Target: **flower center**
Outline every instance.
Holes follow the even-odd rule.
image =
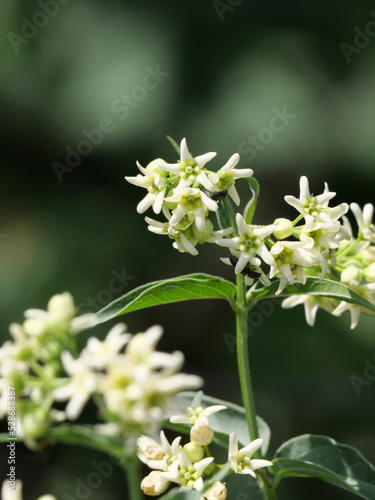
[[[308,215],[310,215],[314,217],[317,217],[322,210],[323,206],[317,202],[315,197],[311,197],[303,200],[303,212]]]
[[[180,166],[180,177],[184,179],[186,179],[190,181],[195,181],[196,178],[199,174],[201,170],[198,164],[193,160],[187,160],[183,162],[182,162]]]

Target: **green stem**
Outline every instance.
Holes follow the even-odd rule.
[[[126,473],[127,482],[129,497],[132,500],[143,500],[142,489],[141,491],[140,485],[141,481],[140,476],[140,463],[136,456],[127,458],[123,465]]]
[[[251,377],[248,348],[248,331],[247,327],[248,313],[252,307],[252,302],[248,303],[246,299],[246,287],[243,275],[237,274],[236,324],[237,340],[237,358],[242,398],[251,441],[256,440],[259,436]],[[272,487],[272,485],[267,476],[263,472],[257,476],[258,481],[264,500],[276,500],[276,494]],[[263,458],[260,448],[254,454],[254,458]]]

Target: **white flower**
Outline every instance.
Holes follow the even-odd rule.
[[[163,431],[160,431],[160,438],[161,444],[160,444],[150,437],[144,436],[140,436],[137,441],[138,450],[138,458],[150,468],[165,471],[167,471],[171,463],[178,459],[177,458],[180,447],[181,436],[176,437],[170,445]]]
[[[196,183],[200,184],[209,191],[215,191],[214,187],[209,179],[203,169],[206,163],[216,156],[216,153],[212,152],[201,155],[193,158],[188,149],[185,138],[181,140],[180,149],[180,161],[174,164],[170,164],[161,162],[158,163],[158,167],[181,178],[177,186],[176,191],[189,187]]]
[[[331,314],[335,308],[334,303],[332,300],[325,297],[322,297],[310,295],[295,295],[286,298],[282,303],[282,308],[286,309],[294,307],[301,304],[304,304],[305,313],[306,321],[309,326],[314,326],[317,312],[319,307],[325,310]]]
[[[226,500],[227,496],[227,490],[226,485],[218,481],[216,481],[212,487],[204,494],[204,498],[208,500]]]
[[[325,190],[321,195],[313,196],[310,192],[309,185],[307,177],[303,176],[300,179],[300,197],[298,200],[296,197],[288,195],[284,197],[285,201],[302,214],[305,219],[308,232],[319,229],[324,230],[328,230],[333,227],[339,230],[339,225],[335,224],[338,219],[348,211],[348,203],[343,203],[335,207],[330,208],[328,205],[329,201],[337,194],[333,192],[330,192],[327,183],[325,183]]]
[[[170,423],[181,423],[194,425],[199,418],[205,417],[206,419],[215,413],[219,411],[227,409],[227,407],[223,405],[214,405],[209,407],[203,408],[201,405],[201,401],[203,396],[203,392],[199,391],[195,396],[191,404],[187,409],[187,414],[183,414],[175,415],[170,418]]]
[[[218,207],[217,203],[208,197],[204,192],[197,188],[188,188],[190,187],[180,190],[176,190],[173,196],[164,199],[169,202],[178,203],[178,206],[172,211],[172,217],[169,222],[170,226],[176,226],[186,214],[191,213],[194,215],[194,222],[199,232],[204,232],[206,229],[206,209],[213,211],[217,211]]]
[[[114,326],[107,335],[104,341],[100,341],[97,337],[92,337],[88,339],[86,347],[82,351],[80,357],[85,361],[88,366],[99,370],[105,368],[108,364],[129,341],[132,335],[128,334],[125,334],[126,329],[126,325],[121,323]]]
[[[374,207],[370,202],[364,206],[362,211],[357,203],[351,203],[350,208],[354,215],[356,219],[359,231],[363,236],[364,239],[369,241],[375,244],[375,226],[372,222],[373,217]]]
[[[204,485],[202,475],[204,471],[214,459],[213,457],[207,457],[193,464],[187,457],[182,448],[180,448],[178,452],[178,459],[172,463],[168,471],[161,473],[161,476],[169,481],[174,482],[182,486],[182,490],[187,490],[196,489],[197,491],[201,491]]]
[[[309,267],[317,264],[315,257],[309,251],[305,249],[305,243],[300,241],[278,241],[270,250],[270,254],[274,256],[276,265],[271,267],[270,278],[273,278],[277,273],[280,280],[280,284],[278,289],[276,295],[280,294],[287,284],[293,284],[296,275],[303,284],[306,282],[306,276],[303,267]]]
[[[209,174],[208,177],[214,185],[217,191],[221,192],[223,191],[227,191],[229,195],[233,200],[236,205],[239,205],[240,199],[234,184],[236,179],[241,178],[247,178],[253,176],[253,170],[249,169],[233,169],[239,161],[240,157],[238,153],[235,153],[221,169],[215,173]]]
[[[127,181],[134,185],[147,189],[148,193],[144,199],[139,202],[137,209],[137,213],[144,213],[151,205],[156,214],[159,214],[161,210],[168,185],[165,172],[161,171],[157,166],[163,161],[159,159],[150,163],[146,168],[142,167],[137,160],[137,165],[139,169],[145,176],[139,174],[135,177],[124,177]]]
[[[230,434],[228,460],[235,473],[242,474],[249,474],[256,478],[254,471],[260,468],[264,467],[273,466],[272,462],[262,459],[252,459],[252,455],[260,448],[263,441],[261,438],[256,439],[246,446],[238,450],[238,442],[236,434],[233,432]]]
[[[374,314],[368,310],[354,304],[351,304],[344,301],[341,301],[339,305],[331,312],[335,316],[340,316],[344,311],[349,310],[351,317],[351,329],[353,329],[357,326],[359,319],[361,311],[371,314]],[[375,283],[364,284],[360,285],[354,279],[349,283],[349,287],[358,293],[372,303],[375,304]]]
[[[238,227],[239,235],[231,239],[220,239],[215,242],[221,246],[228,247],[232,250],[240,252],[239,258],[235,268],[235,273],[237,274],[242,272],[248,263],[259,268],[260,263],[259,259],[254,256],[259,255],[266,263],[272,266],[275,266],[275,262],[273,257],[263,242],[263,239],[274,231],[275,227],[273,224],[262,227],[251,226],[247,225],[243,217],[239,214],[236,215],[236,220]]]
[[[152,496],[157,496],[163,493],[167,488],[170,482],[163,477],[162,476],[161,471],[153,471],[143,479],[140,486],[145,495]]]
[[[82,358],[74,359],[69,351],[63,351],[61,357],[62,363],[68,375],[71,376],[70,381],[66,384],[55,389],[53,394],[56,401],[65,401],[69,399],[65,412],[68,419],[75,420],[80,414],[86,403],[97,387],[97,379],[91,368],[90,369]]]

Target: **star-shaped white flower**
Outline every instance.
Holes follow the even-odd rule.
[[[170,164],[162,162],[157,163],[160,168],[170,173],[180,177],[180,181],[176,188],[176,191],[189,187],[198,183],[208,190],[213,192],[215,189],[212,183],[208,178],[203,169],[206,163],[216,156],[215,152],[207,153],[193,158],[187,147],[186,139],[185,138],[181,140],[180,149],[180,161],[174,164]]]
[[[94,372],[90,369],[82,358],[74,359],[69,351],[63,351],[61,357],[62,363],[66,372],[71,377],[70,382],[55,389],[53,393],[55,401],[65,401],[69,399],[65,412],[68,419],[75,420],[80,414],[83,408],[90,397],[95,391],[97,387],[97,378]]]
[[[362,233],[364,239],[369,241],[375,244],[375,226],[372,221],[373,219],[374,207],[370,202],[364,206],[362,211],[360,207],[357,203],[351,203],[350,208],[354,215],[358,226],[359,233]]]
[[[92,337],[88,339],[86,347],[82,351],[80,357],[85,360],[88,366],[97,369],[104,369],[108,364],[129,341],[132,336],[125,333],[127,326],[121,323],[114,326],[107,335],[104,341],[100,341],[97,337]]]
[[[239,161],[240,157],[238,153],[235,153],[221,169],[215,173],[209,174],[208,177],[210,181],[214,184],[215,190],[220,192],[227,191],[229,196],[231,197],[236,205],[240,205],[240,199],[234,184],[236,179],[243,178],[247,178],[253,176],[253,170],[249,169],[233,169]]]
[[[284,197],[285,201],[302,214],[305,219],[308,232],[309,231],[313,231],[318,229],[327,230],[334,228],[338,231],[340,227],[340,224],[335,224],[338,219],[347,212],[349,207],[347,203],[342,203],[337,206],[332,208],[328,206],[329,202],[336,194],[335,192],[330,192],[327,183],[325,183],[325,191],[320,195],[314,196],[310,193],[309,184],[307,177],[303,176],[300,179],[300,199],[290,195]]]
[[[199,391],[195,396],[191,404],[187,409],[187,414],[181,414],[175,415],[170,418],[170,423],[181,423],[194,425],[198,418],[204,417],[207,419],[216,412],[227,409],[227,407],[223,405],[215,405],[204,408],[201,405],[203,395],[203,391]]]
[[[271,255],[264,242],[263,243],[264,238],[272,233],[275,227],[273,224],[263,227],[249,226],[241,215],[242,214],[237,213],[236,218],[239,234],[240,235],[230,239],[220,239],[216,241],[217,244],[224,247],[229,247],[231,251],[239,252],[239,256],[238,261],[235,267],[235,273],[237,274],[242,272],[248,263],[259,268],[260,262],[256,255],[259,255],[263,260],[265,262],[271,266],[276,266],[273,256]]]
[[[126,176],[125,179],[132,184],[147,189],[148,193],[145,198],[142,199],[137,206],[137,212],[142,213],[152,206],[153,210],[158,215],[161,211],[165,195],[168,186],[168,182],[166,179],[166,175],[160,175],[165,173],[158,168],[158,164],[163,161],[159,159],[160,160],[155,160],[149,164],[146,168],[142,167],[138,161],[136,163],[143,176],[139,174],[135,177]]]
[[[261,447],[263,440],[260,438],[256,439],[246,446],[238,450],[238,440],[236,435],[233,431],[230,435],[229,444],[228,460],[235,473],[242,474],[247,474],[251,475],[255,478],[256,476],[254,471],[260,468],[264,467],[273,466],[272,462],[262,459],[252,459],[252,455]]]
[[[150,468],[163,471],[167,471],[170,465],[177,457],[180,446],[181,436],[176,437],[170,445],[163,431],[160,432],[160,444],[152,438],[145,436],[140,436],[137,441],[138,451],[138,458]]]
[[[214,459],[214,457],[207,457],[193,464],[187,457],[182,448],[180,448],[178,452],[178,459],[172,463],[167,472],[160,473],[162,477],[169,481],[174,482],[180,485],[182,490],[187,490],[196,489],[197,491],[201,491],[204,485],[202,475],[204,471]]]
[[[305,243],[300,241],[279,241],[271,248],[270,252],[275,258],[276,267],[271,267],[270,278],[273,278],[277,273],[280,280],[280,284],[278,289],[276,295],[280,294],[287,284],[294,284],[295,277],[296,275],[303,285],[306,281],[306,277],[304,267],[309,267],[317,264],[316,258],[314,256],[311,252],[305,249]]]
[[[198,231],[201,232],[205,232],[206,228],[206,208],[210,211],[218,211],[218,204],[198,188],[190,188],[189,187],[179,190],[176,189],[173,195],[165,199],[166,202],[179,203],[172,213],[172,217],[169,222],[170,227],[176,226],[186,214],[191,213],[194,215],[194,221]]]

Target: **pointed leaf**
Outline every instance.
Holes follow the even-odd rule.
[[[375,500],[375,468],[363,456],[359,451],[350,446],[341,444],[328,437],[308,434],[296,437],[283,444],[277,451],[273,460],[273,465],[270,469],[279,480],[285,477],[297,476],[314,477],[319,478],[333,485],[343,488],[360,497],[369,500]]]
[[[96,313],[97,323],[103,323],[117,316],[130,312],[153,306],[194,299],[218,298],[232,301],[237,289],[234,284],[222,278],[205,274],[193,274],[188,275],[154,282],[143,285],[135,289],[123,296],[117,299]]]
[[[317,277],[308,277],[305,284],[297,282],[293,285],[289,285],[277,296],[284,297],[295,295],[304,295],[323,296],[347,302],[367,309],[373,313],[375,313],[375,305],[370,302],[362,296],[358,294],[342,283],[327,279],[321,279]],[[279,285],[279,280],[277,279],[272,282],[270,286],[257,289],[252,292],[252,295],[256,301],[262,300],[270,297],[274,297]]]
[[[215,405],[222,405],[227,406],[227,410],[222,410],[215,413],[209,417],[210,426],[215,433],[214,442],[228,450],[229,437],[231,432],[235,432],[237,436],[240,447],[246,446],[250,441],[249,433],[245,415],[245,409],[232,403],[208,396],[203,395],[201,405],[204,408]],[[181,414],[185,414],[187,409],[190,405],[196,393],[190,392],[181,392],[173,401],[168,417],[163,424],[164,427],[188,434],[190,433],[190,426],[182,424],[173,424],[168,420],[172,415]],[[261,451],[264,456],[268,449],[271,433],[269,428],[265,421],[257,416],[259,435],[263,440]]]

